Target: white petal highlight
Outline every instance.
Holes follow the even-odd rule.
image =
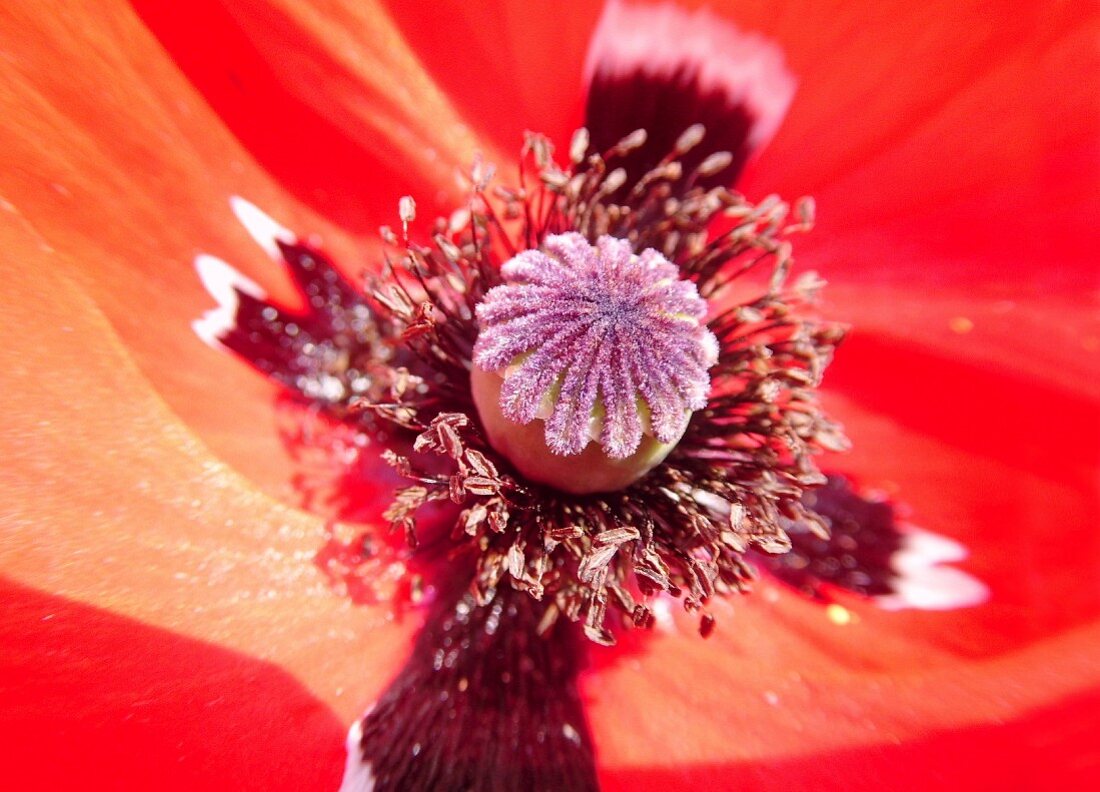
[[[362,725],[365,715],[355,721],[351,727],[346,741],[347,757],[344,776],[340,787],[339,792],[373,792],[375,785],[375,781],[372,770],[372,765],[361,758],[360,742],[362,737]]]
[[[916,529],[904,535],[900,548],[891,559],[891,565],[897,575],[894,593],[876,597],[876,604],[887,610],[917,609],[922,610],[949,610],[980,605],[989,599],[989,589],[982,581],[959,569],[941,564],[964,560],[969,555],[965,547],[951,539],[920,529]]]
[[[274,260],[283,259],[277,243],[296,244],[297,238],[294,233],[280,224],[254,204],[239,196],[230,196],[229,202],[233,212],[249,234]]]
[[[198,275],[204,287],[217,303],[217,307],[205,312],[202,317],[192,322],[192,328],[198,337],[211,347],[220,348],[222,338],[236,326],[236,316],[239,302],[237,292],[242,292],[260,300],[266,297],[265,292],[253,281],[219,258],[205,254],[196,257],[195,266]]]

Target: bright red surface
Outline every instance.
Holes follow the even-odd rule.
[[[188,324],[209,305],[190,264],[200,250],[223,257],[283,299],[292,292],[228,212],[227,196],[241,194],[296,230],[313,231],[350,271],[373,261],[373,229],[396,220],[396,198],[413,191],[425,217],[454,205],[453,171],[479,142],[493,156],[511,156],[525,127],[564,138],[581,117],[580,67],[598,9],[582,2],[541,12],[522,4],[373,4],[291,0],[266,6],[205,0],[192,4],[8,3],[0,12],[0,233],[4,244],[3,462],[0,725],[7,746],[0,769],[24,788],[53,788],[76,767],[85,788],[166,786],[332,788],[339,773],[343,729],[393,673],[415,623],[388,621],[384,608],[349,608],[309,562],[325,541],[322,519],[295,510],[294,465],[277,438],[272,388],[239,363],[199,344]],[[801,84],[785,125],[739,185],[749,196],[815,194],[820,226],[796,246],[800,262],[831,280],[825,311],[856,326],[826,381],[827,401],[856,443],[850,457],[829,461],[910,505],[914,523],[960,540],[972,550],[964,567],[992,587],[988,605],[949,613],[886,613],[847,601],[858,620],[841,629],[816,607],[785,594],[735,602],[711,640],[666,634],[599,662],[585,683],[607,788],[842,788],[857,780],[889,789],[1082,787],[1099,776],[1094,715],[1100,683],[1100,543],[1096,536],[1100,326],[1096,322],[1100,70],[1096,58],[1097,14],[1090,4],[850,3],[842,10],[725,2],[720,13],[779,42]]]

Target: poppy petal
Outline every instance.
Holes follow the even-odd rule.
[[[219,460],[169,408],[139,370],[107,320],[63,272],[62,253],[42,246],[41,240],[5,225],[4,248],[23,266],[5,271],[4,312],[26,343],[4,345],[0,353],[6,384],[0,439],[6,455],[4,540],[0,545],[0,567],[13,583],[58,595],[274,663],[299,679],[318,699],[347,719],[387,677],[415,623],[395,622],[389,607],[354,607],[334,593],[312,561],[326,539],[324,521],[276,504]]]
[[[1100,695],[1096,690],[1073,696],[1055,705],[1036,708],[1009,723],[994,722],[955,729],[938,729],[911,739],[868,748],[852,748],[765,761],[747,760],[676,767],[653,765],[637,768],[609,768],[600,776],[603,790],[658,790],[724,787],[785,790],[793,789],[840,790],[850,788],[854,779],[892,790],[1009,788],[1026,789],[1086,789],[1092,787],[1100,770],[1100,760],[1091,742]],[[783,704],[776,696],[776,707]]]
[[[1062,761],[1043,780],[1068,781],[1093,742],[1084,717],[1095,708],[1098,593],[1087,583],[1094,568],[1095,458],[1079,441],[1095,405],[1095,357],[1081,334],[1088,307],[1075,296],[1093,266],[1097,128],[1086,112],[1095,96],[1094,9],[1069,5],[1020,12],[1015,6],[878,4],[777,15],[772,3],[738,5],[738,22],[780,41],[804,89],[786,128],[747,176],[746,190],[817,191],[826,219],[801,256],[841,282],[841,310],[876,317],[865,342],[853,335],[849,375],[838,366],[832,403],[858,441],[850,470],[911,504],[916,522],[968,546],[965,568],[989,583],[993,597],[984,607],[945,614],[887,613],[842,598],[831,611],[766,586],[705,643],[660,636],[639,656],[617,657],[587,689],[608,778],[669,779],[659,762],[691,766],[672,775],[695,784],[755,763],[742,777],[764,785],[823,778],[826,757],[897,780],[920,755],[883,746],[902,740],[950,756],[952,738],[975,739],[965,773],[1013,782],[998,762],[1006,746],[1044,749]],[[377,47],[394,44],[393,27],[373,6],[362,16],[340,5],[340,23],[305,5],[231,11],[206,14],[254,90],[230,91],[232,69],[203,77],[194,52],[206,30],[193,21],[175,41],[165,14],[150,23],[200,91],[187,84],[129,8],[79,9],[38,22],[32,8],[5,7],[3,78],[17,109],[0,120],[6,288],[3,311],[24,334],[0,352],[8,378],[2,436],[12,520],[0,557],[14,584],[52,591],[274,662],[305,683],[309,693],[287,695],[316,715],[313,694],[347,719],[396,664],[381,641],[408,635],[375,610],[352,611],[332,600],[309,561],[324,533],[319,521],[274,505],[220,461],[275,490],[290,469],[271,429],[273,388],[202,347],[186,327],[209,304],[189,266],[200,252],[220,256],[287,305],[296,304],[290,282],[272,283],[261,254],[226,209],[229,196],[245,193],[294,228],[320,228],[338,259],[353,261],[364,245],[327,225],[320,214],[365,232],[406,182],[394,135],[410,112],[388,100],[381,112],[354,104],[368,66],[329,68],[384,21]],[[334,202],[315,192],[318,166],[380,187],[368,219],[355,219],[354,190]],[[1038,287],[1006,291],[1030,327],[987,333],[983,318],[996,313],[996,289],[981,285],[1006,275]],[[277,62],[287,29],[309,57],[331,47],[320,74]],[[544,77],[553,54],[534,43],[517,73]],[[286,147],[276,113],[288,106],[309,133]],[[443,162],[460,159],[447,106],[440,109]],[[383,151],[377,168],[330,170],[332,165],[375,161],[354,139],[362,132]],[[417,163],[415,180],[435,183],[449,164]],[[944,347],[956,316],[974,323],[974,332]],[[327,143],[318,159],[292,157],[312,139]],[[209,399],[211,379],[242,401]],[[255,165],[247,148],[282,182],[293,201]],[[892,321],[890,306],[916,317],[910,328]],[[412,148],[438,137],[419,123]],[[1026,337],[1053,323],[1056,333],[1035,344]],[[555,86],[539,106],[548,109],[567,92]],[[981,724],[1011,721],[1003,740]],[[373,639],[347,635],[350,619]],[[336,680],[360,686],[341,695]]]
[[[980,604],[988,598],[988,590],[979,580],[945,563],[965,560],[968,551],[956,542],[920,529],[904,527],[896,517],[894,505],[884,498],[863,497],[845,477],[833,473],[822,487],[805,494],[803,502],[824,520],[827,536],[803,523],[793,522],[784,525],[791,541],[791,550],[781,555],[755,554],[757,564],[782,581],[818,601],[830,602],[833,590],[841,589],[874,598],[879,606],[892,609],[915,608],[946,610]]]
[[[818,201],[820,223],[802,248],[802,260],[823,268],[834,282],[843,278],[930,290],[942,285],[977,286],[993,283],[1074,286],[1088,273],[1098,247],[1095,225],[1100,158],[1095,145],[1100,129],[1094,98],[1100,90],[1100,65],[1094,44],[1100,22],[1096,9],[1080,4],[1034,5],[1004,4],[851,4],[839,15],[834,10],[801,8],[798,13],[779,18],[761,5],[748,4],[735,14],[740,23],[777,40],[801,86],[784,127],[740,185],[748,193],[813,194]],[[809,253],[819,245],[845,254],[819,258]]]
[[[142,20],[216,114],[257,160],[299,201],[341,227],[357,233],[373,233],[381,223],[390,222],[395,197],[412,192],[448,211],[460,198],[455,168],[468,166],[475,151],[483,148],[426,72],[389,15],[378,3],[299,1],[243,4],[203,0],[180,7],[144,0],[133,5]]]
[[[588,43],[600,13],[600,5],[589,0],[566,0],[554,4],[516,3],[505,0],[471,3],[460,0],[445,0],[424,4],[386,0],[387,7],[408,41],[416,42],[416,51],[428,71],[482,139],[490,141],[502,152],[514,151],[522,144],[526,130],[542,132],[563,147],[574,129],[583,123],[583,66]],[[497,163],[505,167],[514,159],[508,155]]]
[[[594,151],[605,152],[636,129],[646,130],[646,142],[622,159],[631,184],[639,179],[675,149],[684,131],[698,123],[707,131],[703,142],[680,158],[686,174],[703,167],[695,183],[704,186],[731,185],[752,153],[769,141],[779,127],[794,94],[795,81],[784,65],[782,50],[757,35],[743,33],[731,23],[703,9],[690,14],[673,5],[636,5],[613,0],[607,4],[592,37],[586,63],[586,124]]]
[[[0,693],[0,736],[5,746],[0,762],[5,785],[14,789],[64,789],[78,779],[86,788],[182,790],[205,788],[323,789],[336,787],[341,756],[341,722],[330,709],[278,666],[103,611],[0,580],[0,671],[7,682]]]
[[[927,646],[919,650],[868,620],[830,618],[820,607],[777,592],[771,604],[738,606],[736,614],[719,614],[722,625],[708,641],[692,641],[677,635],[656,636],[641,653],[600,668],[599,678],[587,678],[584,686],[592,728],[601,752],[602,781],[607,789],[624,788],[627,780],[658,789],[663,780],[674,779],[678,788],[728,778],[753,778],[753,788],[845,787],[850,780],[843,773],[875,772],[889,788],[910,789],[906,767],[914,755],[891,747],[936,736],[931,745],[959,740],[991,723],[1010,724],[968,749],[958,767],[943,761],[934,764],[945,778],[1000,778],[1004,749],[1048,743],[1053,754],[1073,759],[1064,765],[1047,767],[1053,778],[1071,778],[1095,751],[1088,739],[1083,701],[1094,701],[1100,686],[1100,675],[1089,656],[1100,635],[1094,625],[1073,631],[1019,653],[967,662]],[[1075,726],[1047,734],[1031,729],[1057,719],[1060,712]],[[814,785],[835,770],[841,777]]]

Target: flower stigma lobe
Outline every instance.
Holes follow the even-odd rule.
[[[476,309],[480,331],[474,350],[471,383],[474,400],[491,444],[530,478],[576,494],[624,488],[661,462],[684,433],[692,411],[705,407],[710,382],[707,370],[717,362],[718,346],[714,335],[701,323],[708,310],[694,283],[679,278],[679,270],[656,250],[648,249],[636,256],[626,240],[601,235],[594,245],[576,231],[548,236],[541,249],[523,251],[501,266],[502,284],[491,289]]]

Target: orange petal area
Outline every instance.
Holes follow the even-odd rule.
[[[388,14],[378,3],[296,0],[268,3],[241,3],[200,0],[183,6],[145,0],[135,4],[138,13],[188,78],[243,144],[299,199],[343,227],[362,233],[374,233],[379,224],[394,222],[393,202],[401,195],[428,184],[434,189],[416,190],[422,206],[451,211],[462,199],[456,169],[468,167],[474,153],[482,147],[422,66]]]
[[[349,252],[359,245],[339,236],[281,196],[246,153],[221,126],[129,9],[70,9],[63,15],[48,15],[29,3],[27,8],[5,7],[1,36],[9,56],[0,66],[11,104],[0,122],[0,195],[5,201],[4,222],[38,238],[42,250],[61,254],[48,256],[50,270],[67,269],[75,285],[85,290],[110,321],[132,357],[176,411],[225,459],[276,494],[292,496],[286,484],[294,469],[274,432],[273,388],[232,359],[204,347],[190,330],[190,322],[212,304],[193,271],[192,260],[203,250],[224,257],[279,296],[289,296],[290,289],[232,215],[228,196],[242,192],[288,224],[326,232],[326,242]],[[30,269],[32,263],[9,257],[5,264]],[[29,284],[35,293],[47,295],[45,280]],[[219,393],[234,393],[240,398],[217,398]]]
[[[0,64],[5,112],[0,120],[0,195],[6,202],[5,222],[13,222],[61,253],[53,267],[65,267],[107,316],[130,353],[172,408],[221,457],[284,501],[300,497],[286,484],[296,470],[279,440],[273,404],[276,388],[230,357],[203,347],[189,327],[211,304],[192,266],[196,255],[204,252],[224,259],[291,306],[298,299],[286,279],[231,213],[229,197],[241,194],[295,232],[312,234],[352,276],[379,260],[377,244],[349,236],[300,205],[306,172],[291,174],[273,160],[299,165],[294,148],[273,150],[255,137],[261,129],[272,140],[286,138],[280,128],[310,128],[299,94],[308,93],[303,75],[329,86],[325,73],[305,72],[285,87],[287,63],[273,76],[281,32],[358,62],[336,69],[331,96],[309,95],[334,114],[353,115],[365,129],[370,111],[379,116],[349,156],[357,168],[382,167],[398,154],[410,163],[397,180],[358,178],[355,195],[378,202],[368,220],[372,235],[379,222],[396,222],[400,190],[425,196],[429,206],[443,180],[452,185],[454,169],[472,156],[472,142],[454,130],[456,123],[378,11],[333,9],[331,19],[308,5],[294,6],[293,24],[265,28],[256,5],[240,12],[247,17],[235,30],[254,44],[233,49],[243,58],[265,44],[262,60],[269,68],[237,92],[262,104],[265,114],[248,116],[253,127],[241,129],[232,96],[220,96],[211,108],[202,74],[194,75],[200,94],[129,6],[79,5],[51,15],[39,4],[5,5],[0,35],[7,56]],[[324,135],[308,142],[295,138],[302,152],[336,151]],[[346,162],[325,160],[317,175],[346,172]],[[355,112],[320,102],[358,96]],[[395,89],[384,107],[369,104],[385,84]],[[417,106],[439,113],[438,118],[417,117],[416,135],[409,137]],[[356,88],[354,76],[372,80],[373,90]],[[348,51],[354,38],[364,42],[361,57]],[[408,112],[402,120],[385,115],[399,105]],[[396,136],[388,149],[375,144],[388,134]],[[439,155],[430,161],[419,148],[430,146]],[[277,187],[259,165],[282,181]],[[360,135],[345,128],[346,140]],[[369,33],[376,22],[383,33]]]
[[[1076,788],[1095,773],[1094,708],[1100,697],[1100,672],[1093,656],[1100,632],[1096,627],[1075,631],[1022,652],[993,660],[967,663],[951,662],[935,651],[921,651],[910,672],[885,671],[873,657],[913,651],[859,623],[843,626],[828,621],[820,609],[782,593],[774,604],[739,607],[707,643],[670,636],[656,639],[640,656],[602,674],[586,686],[592,727],[601,750],[601,779],[606,789],[677,789],[743,786],[755,789],[848,789],[868,782],[891,790],[926,789],[930,778],[951,788],[1029,788],[1049,785]],[[800,630],[776,630],[777,618]],[[836,660],[838,649],[846,654],[844,663]]]
[[[3,247],[19,267],[6,266],[0,307],[11,330],[0,352],[6,402],[0,421],[4,490],[0,574],[16,584],[73,600],[271,663],[289,673],[346,722],[378,691],[401,661],[413,622],[394,622],[383,608],[354,607],[330,588],[312,561],[325,538],[322,521],[276,504],[219,460],[169,408],[131,360],[120,338],[90,300],[63,275],[65,254],[36,245],[32,238],[4,224]],[[160,694],[167,700],[187,692],[166,678]]]

